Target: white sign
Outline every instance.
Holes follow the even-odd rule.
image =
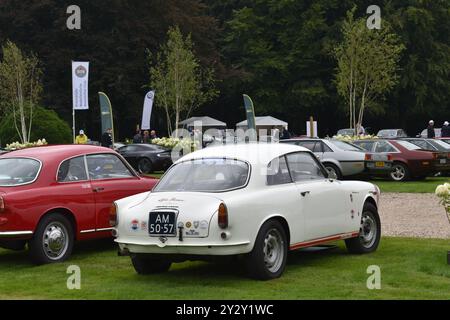
[[[306,132],[308,137],[316,137],[318,136],[318,132],[317,127],[318,129],[317,122],[318,121],[314,121],[313,126],[313,131],[311,134],[311,128],[310,121],[307,121],[306,124]]]
[[[144,102],[143,113],[142,117],[141,130],[149,130],[150,128],[150,122],[152,110],[154,99],[155,91],[151,91],[146,94]]]
[[[72,62],[72,76],[73,98],[73,110],[89,110],[88,97],[88,93],[89,71],[89,62]]]

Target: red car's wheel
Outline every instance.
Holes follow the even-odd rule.
[[[71,223],[65,216],[55,213],[46,216],[42,219],[29,243],[30,255],[33,262],[37,264],[41,264],[59,262],[66,260],[71,254],[74,242],[74,231]]]

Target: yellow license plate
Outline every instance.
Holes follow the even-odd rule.
[[[385,166],[385,162],[376,162],[375,166],[378,167],[384,167]]]

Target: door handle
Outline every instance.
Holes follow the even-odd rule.
[[[305,192],[301,192],[302,197],[306,197],[305,196],[310,194],[310,191],[303,191]]]
[[[95,192],[100,192],[104,190],[104,188],[102,187],[97,187],[92,190]]]

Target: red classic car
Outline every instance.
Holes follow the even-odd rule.
[[[434,152],[423,150],[418,146],[407,141],[399,140],[360,140],[353,143],[368,151],[378,153],[376,152],[385,153],[391,155],[393,162],[392,170],[389,175],[390,178],[395,181],[405,181],[413,178],[418,179],[423,179],[430,175],[440,172],[448,172],[450,169],[450,154],[446,152]]]
[[[141,177],[133,169],[119,154],[110,149],[87,145],[61,145],[40,147],[11,152],[0,156],[0,247],[16,250],[24,249],[27,242],[32,261],[39,264],[62,261],[70,256],[75,240],[82,240],[111,237],[109,218],[109,211],[113,201],[150,190],[156,183],[156,179]]]

